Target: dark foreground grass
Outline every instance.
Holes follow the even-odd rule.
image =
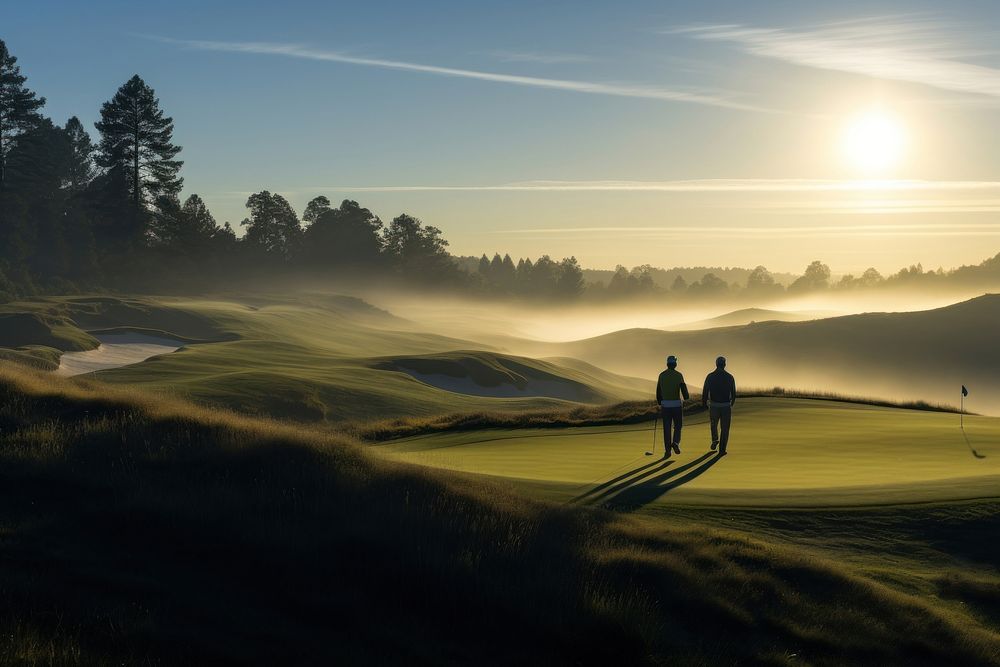
[[[716,530],[668,528],[606,512],[541,504],[480,480],[378,461],[350,441],[84,383],[71,383],[22,372],[2,371],[0,379],[0,658],[7,664],[331,664],[335,663],[506,664],[1000,664],[1000,636],[967,614],[892,590],[826,561]]]

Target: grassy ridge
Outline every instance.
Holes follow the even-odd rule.
[[[561,364],[504,355],[477,347],[472,342],[425,331],[359,299],[337,295],[301,293],[291,297],[248,296],[219,298],[121,297],[53,297],[4,305],[0,311],[0,359],[49,370],[58,365],[60,352],[95,348],[99,342],[88,333],[136,332],[187,342],[183,350],[136,366],[100,371],[103,381],[141,387],[255,415],[274,417],[300,422],[339,422],[349,419],[373,419],[387,414],[424,417],[457,410],[465,412],[488,410],[515,413],[534,408],[566,409],[576,404],[611,402],[641,396],[649,383],[614,375],[581,363]],[[467,393],[414,378],[414,370],[453,377],[473,387]],[[46,344],[55,356],[38,352]]]
[[[308,294],[278,299],[240,297],[228,299],[156,298],[115,299],[102,297],[50,300],[47,307],[71,314],[80,326],[93,330],[140,330],[188,341],[218,340],[211,344],[189,344],[181,351],[135,366],[99,372],[104,381],[178,394],[203,403],[217,405],[247,413],[302,422],[340,422],[347,419],[372,419],[388,414],[425,417],[451,411],[495,410],[514,413],[533,408],[564,409],[578,402],[609,402],[639,396],[644,388],[630,387],[630,380],[594,369],[577,368],[479,350],[470,341],[429,333],[355,298]],[[411,374],[414,363],[425,373],[455,374],[457,369],[469,381],[490,388],[503,381],[513,388],[543,384],[541,391],[514,392],[508,399],[452,392],[415,379]]]
[[[589,361],[614,372],[649,377],[662,368],[664,351],[679,355],[689,386],[699,386],[718,354],[725,355],[738,382],[760,386],[785,385],[907,400],[957,401],[960,385],[969,385],[979,406],[997,405],[1000,395],[994,371],[1000,366],[1000,348],[996,344],[996,333],[1000,328],[1000,295],[986,295],[968,301],[928,311],[892,313],[869,313],[802,322],[759,322],[751,325],[695,331],[672,332],[648,329],[629,329],[570,343],[524,345],[527,353],[543,355],[561,354]]]
[[[367,442],[381,442],[428,434],[503,429],[590,427],[639,424],[659,418],[660,411],[653,400],[639,400],[588,406],[577,406],[552,409],[533,409],[516,412],[483,411],[477,412],[452,412],[424,417],[406,417],[345,422],[338,428],[354,437]],[[749,388],[739,390],[740,399],[777,397],[925,411],[958,413],[952,406],[930,404],[922,401],[890,401],[846,395],[832,392],[814,392],[774,387],[765,389]],[[684,403],[684,414],[690,416],[705,412],[698,397]]]
[[[551,499],[567,500],[595,486],[595,493],[587,502],[622,508],[642,508],[655,504],[715,506],[790,507],[868,506],[997,497],[1000,478],[1000,418],[966,415],[964,432],[955,413],[879,406],[854,402],[772,396],[740,398],[734,410],[730,457],[717,461],[709,450],[710,437],[706,413],[692,406],[685,420],[681,455],[662,463],[662,428],[653,438],[651,424],[631,426],[608,419],[602,427],[598,414],[553,428],[537,418],[503,427],[477,430],[457,429],[391,441],[378,450],[408,462],[529,482],[530,490]],[[654,450],[657,458],[644,457],[642,452]],[[642,415],[640,403],[634,415]]]
[[[559,507],[525,499],[491,483],[377,460],[349,441],[87,382],[72,384],[37,375],[2,371],[0,380],[0,650],[8,662],[111,663],[284,663],[373,662],[500,663],[846,664],[1000,664],[1000,636],[960,609],[941,609],[855,574],[842,566],[726,532],[655,525],[597,510]]]
[[[96,348],[99,344],[97,340],[77,327],[67,318],[56,315],[34,312],[0,312],[0,348],[19,348],[30,345],[38,345],[64,351],[86,350]]]

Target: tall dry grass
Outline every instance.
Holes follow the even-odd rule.
[[[602,511],[546,505],[477,478],[387,463],[349,439],[201,408],[172,399],[4,369],[0,373],[0,637],[0,652],[5,663],[120,664],[325,664],[333,663],[548,664],[1000,664],[1000,637],[970,617],[888,589],[834,564],[736,534],[655,524]]]

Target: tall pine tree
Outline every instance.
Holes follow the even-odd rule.
[[[26,77],[21,74],[16,58],[10,54],[4,41],[0,39],[0,189],[6,181],[6,169],[7,157],[18,137],[38,126],[42,119],[38,111],[45,103],[45,98],[39,98],[25,86]]]
[[[43,119],[36,127],[20,136],[7,157],[7,172],[4,196],[18,203],[18,214],[12,214],[7,222],[14,226],[13,249],[23,251],[22,257],[14,257],[16,263],[29,271],[35,278],[44,280],[56,276],[65,276],[68,272],[70,252],[63,230],[66,212],[66,191],[62,188],[66,182],[70,156],[70,144],[65,132],[47,119]],[[19,243],[24,245],[21,249],[16,248]]]
[[[64,131],[69,141],[71,150],[71,158],[68,167],[67,181],[65,185],[72,194],[79,194],[89,185],[96,175],[94,160],[94,154],[95,148],[89,135],[77,117],[73,116],[65,124]]]
[[[101,136],[97,163],[111,172],[117,172],[123,177],[135,212],[144,212],[162,196],[178,196],[184,180],[177,174],[184,162],[175,159],[182,147],[172,144],[173,119],[165,116],[153,91],[137,74],[121,86],[113,98],[102,105],[100,121],[95,124]]]

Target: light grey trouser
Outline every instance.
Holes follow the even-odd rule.
[[[732,409],[730,405],[711,405],[709,409],[711,436],[713,442],[718,442],[720,451],[725,451],[728,443],[731,423]],[[719,427],[721,421],[721,437],[720,439]]]

